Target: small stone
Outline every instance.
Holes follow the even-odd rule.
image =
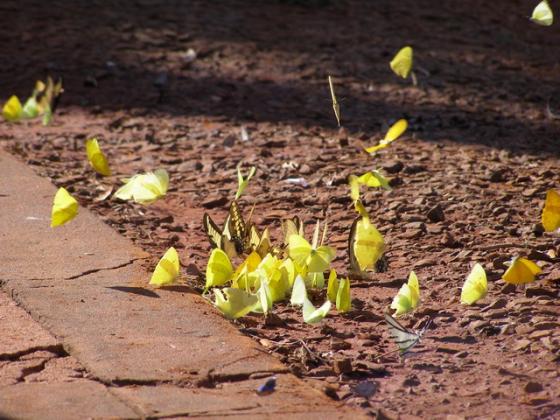
[[[528,393],[533,393],[540,392],[544,389],[541,383],[531,381],[527,383],[524,388],[524,391]]]
[[[228,202],[228,198],[224,196],[220,196],[212,195],[210,196],[209,196],[202,202],[202,206],[209,209],[218,207],[226,205]]]
[[[369,398],[373,395],[374,395],[378,388],[378,386],[377,382],[373,381],[364,381],[359,383],[355,386],[353,388],[354,393],[362,397],[370,399]]]
[[[336,351],[343,350],[347,350],[351,348],[352,347],[350,343],[346,341],[339,339],[335,337],[333,337],[332,336],[330,345],[332,350]]]
[[[489,310],[501,309],[506,307],[508,300],[504,298],[499,298],[487,306],[481,309],[481,312],[485,312]]]
[[[334,372],[338,375],[345,373],[349,373],[353,371],[352,366],[351,359],[349,358],[343,358],[339,359],[335,359],[333,363],[333,368]]]
[[[401,171],[404,167],[403,163],[399,161],[392,161],[394,162],[389,162],[385,163],[382,167],[385,171],[391,174],[397,173]]]
[[[443,221],[445,217],[444,214],[443,209],[440,204],[437,204],[429,210],[426,215],[429,220],[433,222],[439,222]]]
[[[414,387],[420,385],[421,383],[419,379],[416,375],[410,375],[402,382],[402,386],[405,387]]]
[[[558,291],[546,289],[542,287],[533,287],[531,288],[527,288],[525,291],[525,297],[543,296],[558,297]]]
[[[300,166],[299,172],[300,174],[305,175],[311,174],[313,171],[309,165],[305,164],[304,164]]]
[[[545,330],[556,329],[560,328],[560,323],[556,322],[551,322],[553,321],[548,322],[544,321],[546,322],[542,322],[536,323],[533,327],[533,329],[538,330]]]
[[[527,349],[530,345],[531,343],[532,342],[526,339],[522,339],[522,340],[517,341],[515,345],[511,348],[514,352],[519,351],[523,351]]]

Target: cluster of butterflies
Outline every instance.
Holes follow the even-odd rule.
[[[121,200],[131,200],[137,203],[145,205],[150,204],[162,197],[166,195],[169,185],[169,177],[168,172],[164,169],[158,169],[154,171],[135,175],[130,178],[123,179],[124,184],[112,196]],[[57,191],[54,197],[51,213],[51,227],[63,225],[76,217],[79,209],[79,205],[77,201],[64,187],[60,187]],[[106,177],[113,175],[105,155],[101,150],[97,138],[86,139],[85,146],[87,159],[91,167],[99,174]]]
[[[10,122],[14,122],[26,119],[33,119],[41,116],[43,125],[48,125],[51,121],[60,99],[60,95],[63,93],[62,80],[59,78],[56,83],[49,76],[45,82],[41,81],[37,81],[31,95],[23,105],[16,95],[12,95],[4,105],[2,112],[4,119]]]
[[[335,249],[325,244],[327,229],[326,222],[321,233],[319,221],[315,227],[312,242],[308,242],[304,235],[304,226],[298,216],[283,221],[284,243],[282,247],[273,246],[268,228],[261,233],[249,219],[245,221],[238,201],[256,171],[253,166],[245,178],[238,166],[238,188],[222,229],[205,213],[203,217],[203,225],[212,248],[206,270],[205,293],[212,288],[214,295],[214,304],[228,319],[236,319],[252,312],[268,314],[276,302],[290,297],[290,304],[301,307],[304,322],[314,324],[325,318],[334,304],[340,314],[351,310],[350,278],[339,278],[330,265],[335,256]],[[374,224],[360,198],[361,186],[390,189],[389,182],[380,171],[374,169],[360,176],[350,175],[349,180],[350,194],[357,216],[351,225],[348,243],[348,254],[352,276],[362,277],[369,271],[385,270],[385,243],[383,237]],[[404,327],[394,318],[414,311],[420,303],[420,283],[413,270],[394,298],[390,306],[395,312],[385,314],[385,321],[402,355],[418,343],[430,324],[430,319],[419,332]],[[55,83],[49,76],[46,83],[38,81],[30,98],[22,105],[17,96],[12,96],[3,107],[3,117],[10,122],[42,116],[43,124],[49,124],[63,90],[61,79]],[[114,193],[114,197],[147,205],[166,195],[169,184],[169,175],[163,168],[123,180],[124,184]],[[150,279],[150,284],[159,287],[175,283],[180,276],[180,262],[176,248],[170,247],[158,263]],[[476,262],[461,290],[461,304],[472,305],[487,295],[487,277],[482,266]],[[51,227],[60,226],[77,217],[79,204],[62,186],[55,195],[51,215]],[[534,281],[542,269],[532,261],[523,257],[514,257],[501,279],[512,284],[526,284]],[[560,228],[560,193],[550,189],[547,193],[541,224],[548,233]],[[416,86],[416,77],[413,71],[413,48],[407,46],[399,50],[390,63],[390,67],[398,77],[409,78]],[[86,154],[91,167],[102,176],[111,176],[112,172],[96,138],[86,140]],[[384,137],[375,145],[363,148],[371,157],[389,146],[407,130],[408,122],[402,118],[391,126]],[[553,14],[547,0],[543,0],[534,9],[531,20],[540,25],[549,26],[553,21]],[[315,307],[308,297],[308,289],[324,289],[326,284],[326,300],[319,308]],[[328,80],[336,121],[341,126],[340,105],[336,97],[332,79],[329,75]],[[240,256],[244,260],[234,268],[232,261]]]

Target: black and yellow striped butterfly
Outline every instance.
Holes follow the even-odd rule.
[[[303,231],[303,224],[298,216],[294,216],[293,218],[289,219],[285,219],[282,223],[282,230],[284,234],[284,245],[287,246],[289,242],[289,237],[294,234],[296,235],[303,236],[304,232]]]
[[[60,95],[63,93],[62,80],[60,77],[55,84],[50,76],[49,78],[48,76],[46,84],[37,82],[34,93],[39,113],[43,115],[43,124],[48,125],[52,119],[52,117],[58,105],[60,99]]]
[[[203,226],[206,232],[212,248],[221,248],[231,258],[241,254],[250,252],[251,248],[250,237],[252,228],[244,220],[239,206],[237,201],[233,201],[230,207],[223,229],[219,228],[206,212],[203,217]]]

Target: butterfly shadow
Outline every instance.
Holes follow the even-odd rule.
[[[122,292],[128,293],[154,298],[161,298],[158,294],[151,290],[142,287],[122,286],[109,286],[106,288]]]

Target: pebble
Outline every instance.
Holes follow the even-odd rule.
[[[544,389],[541,383],[530,381],[525,385],[524,390],[525,392],[529,393],[533,393],[540,392]]]
[[[522,340],[517,341],[513,347],[512,348],[513,351],[521,351],[525,350],[531,345],[531,341],[526,339],[522,339]]]
[[[353,369],[352,367],[352,363],[350,358],[342,358],[338,359],[335,359],[333,363],[333,368],[334,372],[338,375],[345,373],[351,373]]]
[[[429,210],[428,211],[426,215],[429,220],[433,222],[439,222],[444,221],[445,217],[443,209],[440,204],[437,204]]]

